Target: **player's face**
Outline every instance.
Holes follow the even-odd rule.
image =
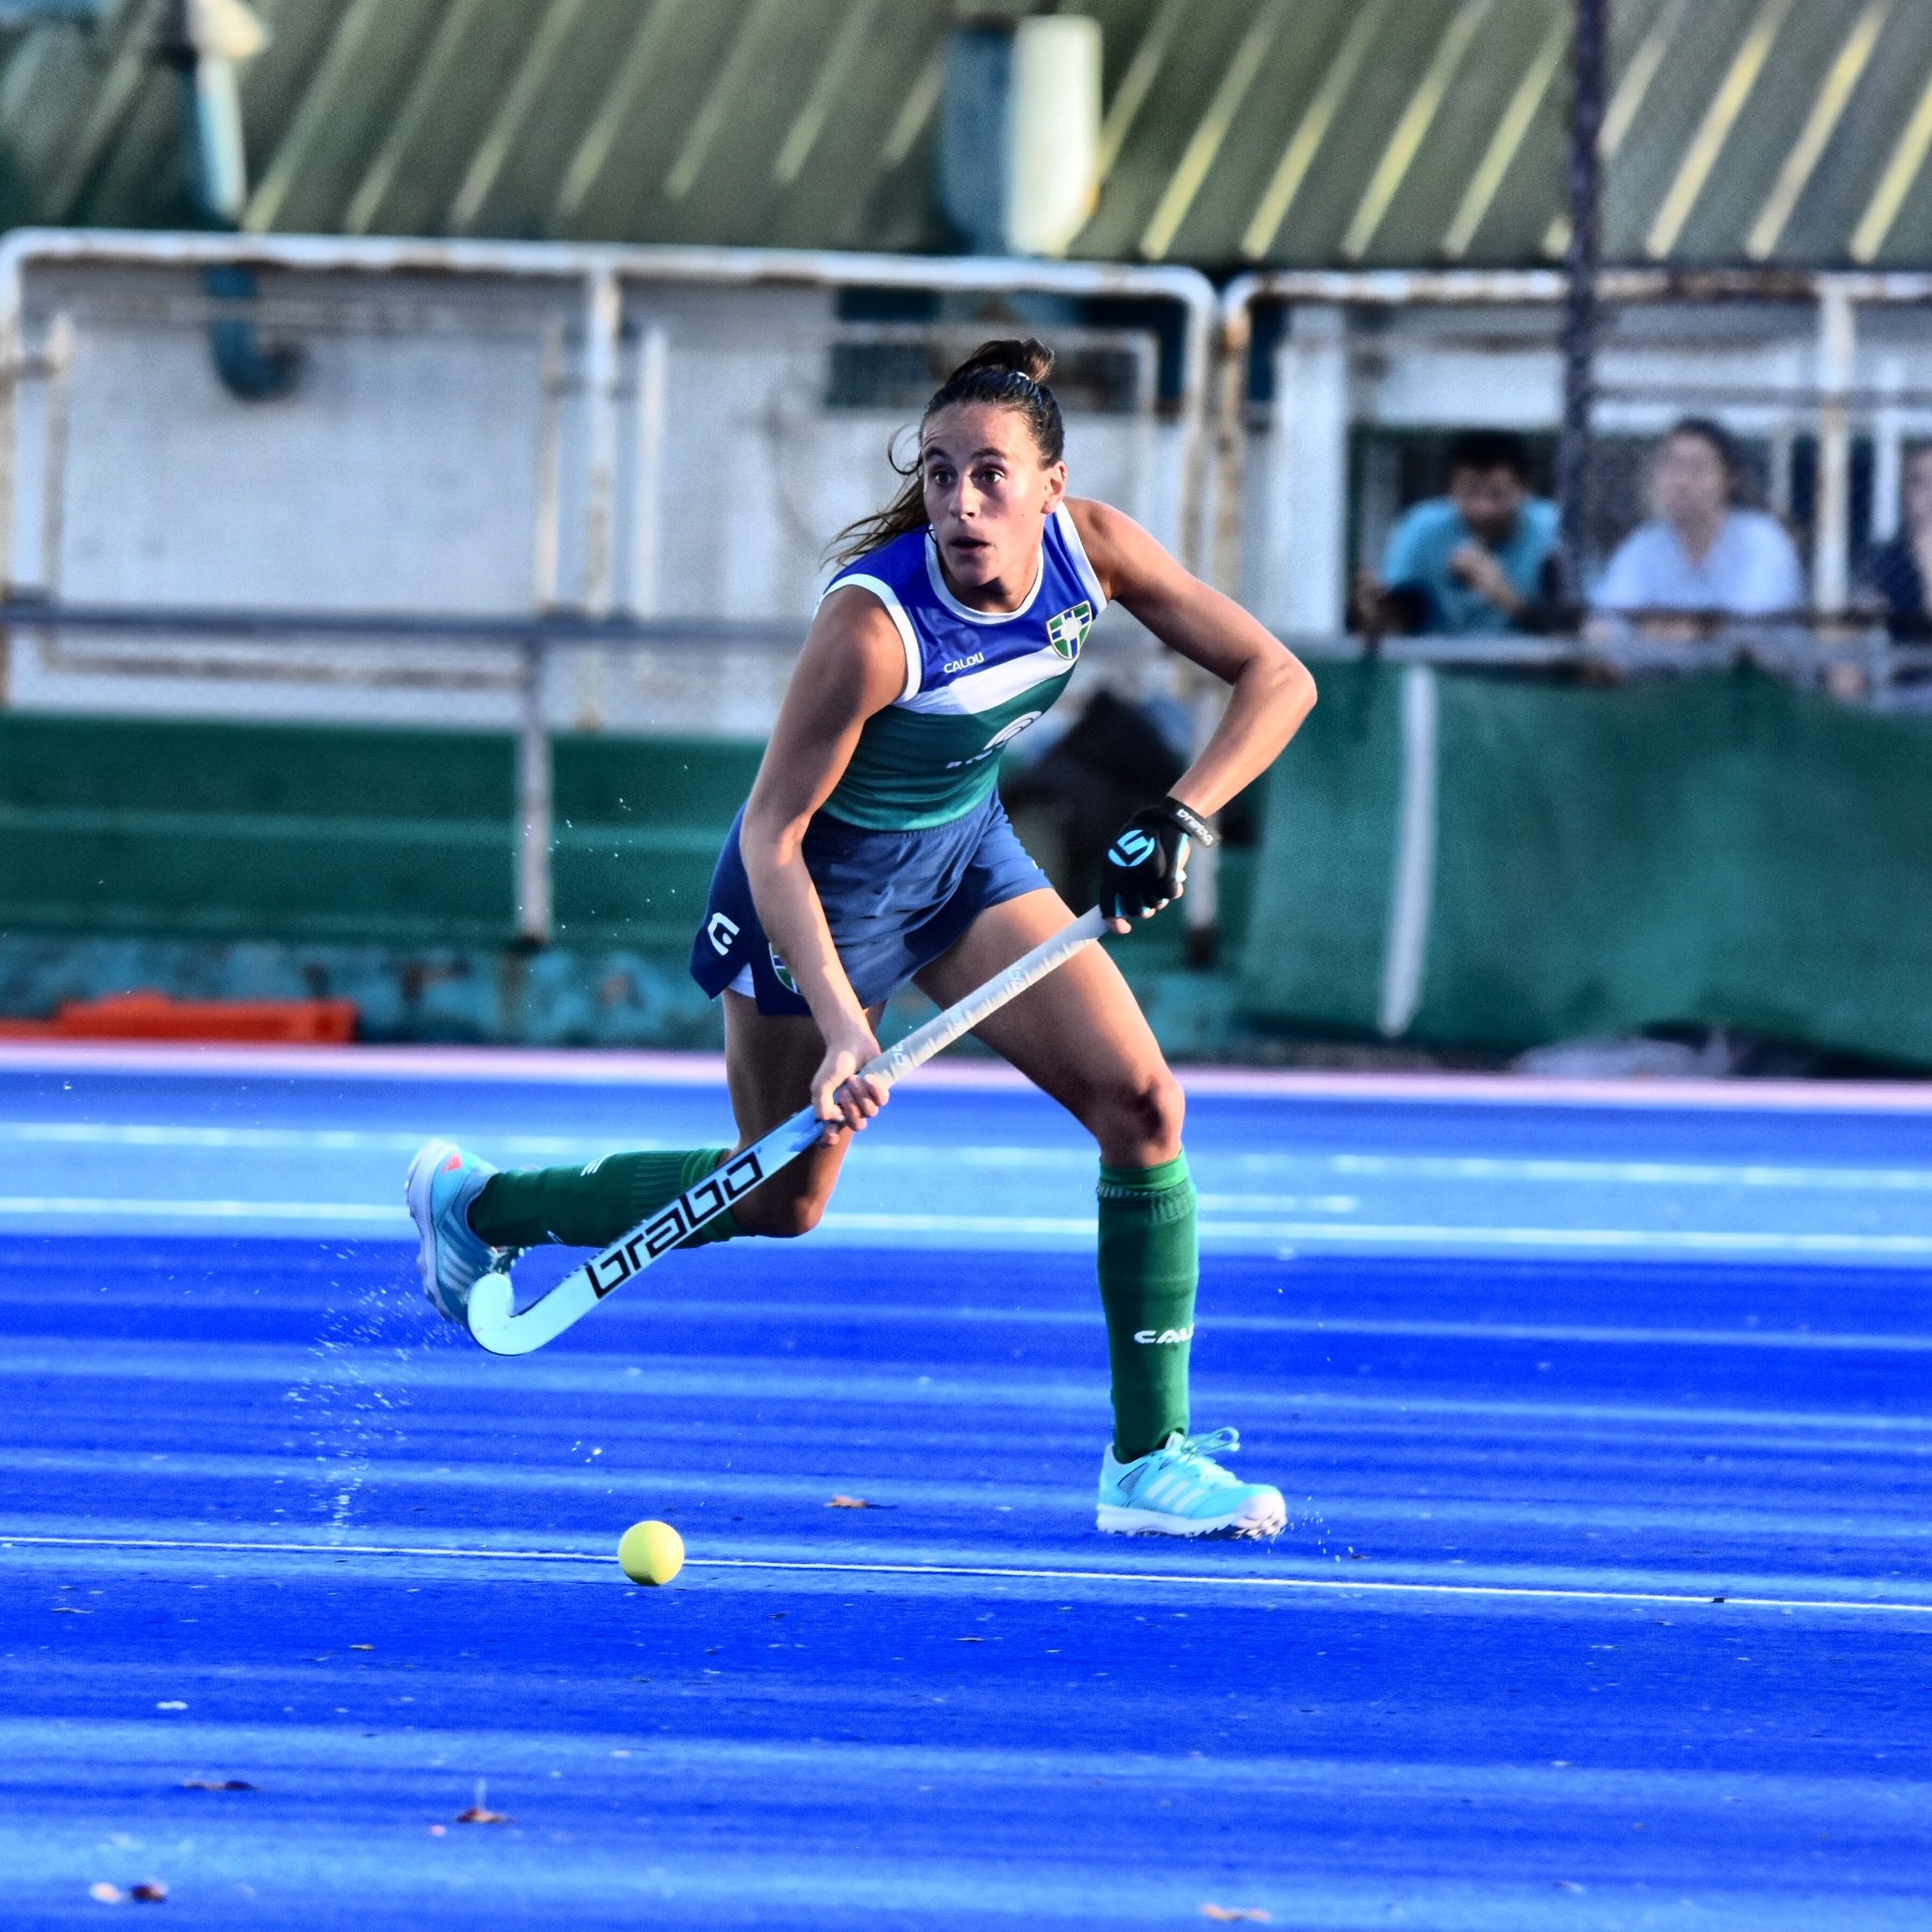
[[[945,569],[958,589],[1005,591],[1024,597],[1036,573],[1044,520],[1064,497],[1065,463],[1043,464],[1026,419],[1017,408],[965,403],[940,411],[924,425],[921,455],[924,506]]]

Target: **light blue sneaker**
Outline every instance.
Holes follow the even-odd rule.
[[[414,1155],[406,1182],[406,1201],[419,1234],[418,1268],[427,1299],[446,1320],[462,1323],[469,1291],[478,1278],[497,1265],[497,1253],[470,1229],[468,1207],[497,1170],[446,1141],[431,1139]]]
[[[1209,1433],[1185,1436],[1176,1430],[1160,1447],[1126,1463],[1117,1461],[1110,1444],[1105,1454],[1099,1488],[1097,1527],[1104,1532],[1196,1537],[1217,1535],[1237,1538],[1277,1535],[1286,1523],[1283,1495],[1272,1486],[1241,1482],[1211,1458],[1239,1449],[1238,1431],[1228,1427]]]

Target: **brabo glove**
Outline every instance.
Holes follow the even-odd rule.
[[[1107,851],[1099,904],[1107,918],[1143,919],[1182,895],[1191,840],[1209,848],[1218,842],[1218,835],[1202,817],[1171,796],[1131,817]]]

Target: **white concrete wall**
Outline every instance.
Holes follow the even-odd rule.
[[[307,365],[294,393],[273,401],[239,401],[218,380],[208,351],[206,298],[190,272],[71,267],[28,274],[27,349],[42,361],[63,316],[74,345],[64,382],[38,367],[19,393],[10,552],[15,587],[75,603],[508,615],[596,602],[587,542],[590,458],[599,424],[615,457],[609,604],[621,613],[778,621],[802,633],[826,573],[821,555],[834,532],[893,492],[886,447],[913,413],[826,408],[829,346],[841,332],[827,289],[629,288],[611,389],[591,396],[582,286],[366,275],[264,276],[258,307],[265,338],[300,342]],[[25,707],[504,724],[515,718],[516,658],[508,649],[172,641],[19,632],[11,641],[6,701]],[[546,682],[546,709],[558,726],[759,732],[769,724],[790,661],[774,651],[633,653],[613,649],[558,653]],[[1180,510],[1179,428],[1155,417],[1071,415],[1072,486],[1118,503],[1174,542]],[[663,406],[656,489],[648,484],[651,384],[640,375],[656,354]],[[358,689],[350,666],[378,671],[381,686]],[[1146,364],[1151,399],[1152,340],[1129,336]],[[545,473],[556,476],[546,539]]]

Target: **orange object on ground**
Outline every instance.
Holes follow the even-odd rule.
[[[355,1001],[339,998],[182,1001],[150,989],[93,1000],[63,1002],[50,1021],[0,1019],[0,1039],[31,1038],[198,1041],[232,1042],[343,1044],[354,1041],[358,1014]]]

